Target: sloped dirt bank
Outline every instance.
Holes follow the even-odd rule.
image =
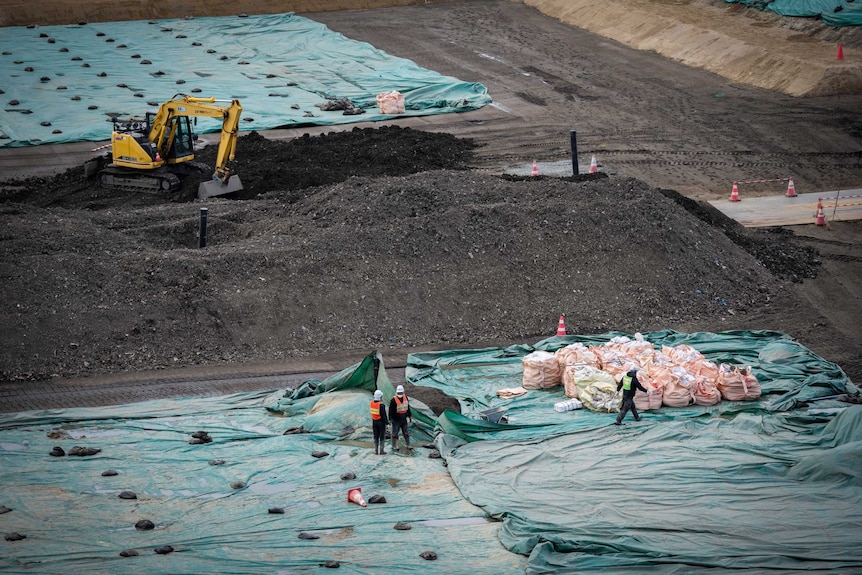
[[[833,29],[814,19],[788,18],[718,1],[675,1],[659,2],[644,0],[595,2],[591,0],[525,0],[526,4],[562,21],[641,50],[653,51],[689,66],[706,69],[734,81],[795,96],[862,93],[862,66],[856,57],[836,60],[838,42],[857,47],[862,41],[862,32],[856,27]],[[782,27],[782,20],[795,22]]]

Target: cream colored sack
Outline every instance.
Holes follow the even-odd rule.
[[[750,367],[741,369],[736,366],[726,364],[722,364],[719,369],[719,375],[717,387],[723,397],[728,400],[733,401],[738,401],[753,400],[759,398],[761,394],[761,387],[757,379],[751,372]]]
[[[562,382],[562,371],[558,362],[554,354],[546,351],[536,351],[527,355],[522,358],[523,371],[523,387],[527,389],[545,389],[559,386]]]
[[[403,94],[402,94],[395,90],[388,92],[379,94],[375,97],[381,114],[401,114],[405,113],[405,102]]]
[[[613,377],[609,374],[592,366],[584,364],[577,364],[573,365],[567,365],[564,371],[563,382],[567,396],[573,398],[579,398],[581,391],[592,384],[608,384],[613,386],[614,390],[616,389],[616,382]]]
[[[619,412],[621,404],[621,396],[616,393],[616,383],[598,381],[590,383],[583,388],[579,388],[579,399],[585,407],[593,411],[608,413],[613,412]]]

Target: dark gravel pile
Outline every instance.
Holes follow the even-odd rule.
[[[53,178],[6,184],[0,209],[4,244],[0,264],[6,296],[0,303],[0,319],[6,327],[0,336],[0,380],[32,379],[210,363],[260,361],[339,350],[366,350],[425,345],[458,346],[485,341],[533,341],[554,334],[558,314],[565,314],[570,334],[653,330],[700,322],[720,325],[723,320],[769,309],[783,282],[812,273],[810,253],[786,248],[776,270],[767,257],[776,243],[740,228],[727,235],[728,223],[705,221],[680,199],[635,180],[587,176],[579,178],[506,178],[457,169],[473,147],[450,136],[397,128],[355,131],[288,142],[268,142],[256,134],[241,138],[238,169],[250,200],[227,199],[190,203],[157,196],[133,197],[103,191],[70,171]],[[209,207],[209,247],[197,250],[198,207]],[[315,168],[280,177],[300,164]]]

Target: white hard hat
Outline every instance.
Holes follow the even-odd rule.
[[[397,394],[403,394],[404,392],[404,388],[402,385],[398,385],[400,386],[397,386],[396,391]]]
[[[374,393],[374,399],[377,400],[383,399],[382,398],[383,396],[382,391],[378,390],[377,389]]]

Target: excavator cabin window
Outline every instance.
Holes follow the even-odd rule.
[[[171,160],[175,160],[181,158],[188,158],[194,154],[194,143],[195,137],[189,116],[175,116],[169,119],[169,124],[166,128],[166,134],[173,132],[173,137],[166,155],[166,159]],[[155,113],[147,112],[147,122],[150,126],[155,119]]]

